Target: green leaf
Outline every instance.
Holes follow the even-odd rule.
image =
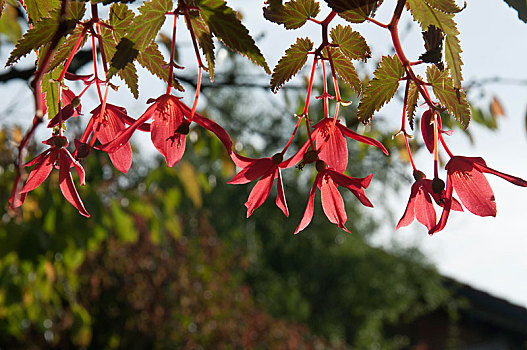
[[[374,73],[374,77],[369,83],[365,90],[358,107],[357,118],[364,123],[368,123],[372,118],[374,112],[379,110],[382,106],[393,98],[399,86],[399,81],[402,77],[404,73],[404,69],[397,56],[386,56],[382,57],[381,62]]]
[[[36,50],[42,46],[52,41],[56,34],[63,36],[65,36],[74,30],[77,22],[83,17],[85,9],[84,3],[72,2],[68,8],[65,18],[61,24],[59,20],[60,13],[60,9],[56,9],[51,12],[48,18],[44,18],[35,24],[33,28],[27,31],[22,38],[18,41],[5,66],[13,65],[20,57],[27,55],[31,50]]]
[[[293,0],[286,3],[282,6],[275,6],[273,7],[269,6],[264,9],[264,16],[276,23],[283,24],[286,29],[296,29],[301,27],[306,23],[308,19],[316,17],[320,10],[319,4],[313,0]]]
[[[335,69],[335,73],[342,79],[353,89],[360,95],[362,85],[357,73],[351,61],[337,48],[326,48],[331,54],[332,67]]]
[[[47,17],[53,9],[59,8],[60,4],[60,0],[26,0],[24,2],[28,15],[30,23],[37,23],[42,19]]]
[[[207,66],[209,75],[211,82],[214,80],[215,54],[214,51],[214,43],[212,39],[212,35],[209,28],[202,18],[199,14],[190,13],[189,15],[192,28],[198,44],[202,51],[207,61]]]
[[[64,66],[60,64],[58,67],[51,71],[43,75],[41,82],[42,91],[45,95],[45,99],[48,112],[48,117],[51,119],[59,112],[58,105],[59,98],[58,93],[58,87],[59,85],[56,80],[58,79],[61,73]]]
[[[48,72],[52,70],[62,63],[68,58],[72,51],[79,36],[82,34],[83,30],[82,26],[77,26],[71,35],[69,35],[66,39],[62,39],[60,43],[57,45],[57,49],[53,54],[47,70]],[[82,37],[79,49],[83,47],[86,42],[87,38],[87,33],[84,33]]]
[[[333,28],[330,34],[332,40],[332,44],[337,45],[345,56],[350,60],[359,59],[366,61],[366,59],[371,57],[371,51],[364,38],[357,32],[352,30],[351,26],[343,26],[339,24],[337,27]]]
[[[297,41],[291,47],[286,50],[285,54],[274,68],[271,79],[271,90],[275,93],[282,87],[284,83],[291,79],[295,75],[296,75],[305,64],[307,60],[308,52],[313,48],[313,42],[307,38],[297,38]]]
[[[461,90],[454,87],[453,82],[447,71],[440,71],[436,66],[429,66],[426,73],[428,82],[432,85],[434,93],[439,100],[463,127],[467,128],[471,117],[469,105],[466,99],[465,93]]]
[[[465,7],[461,8],[457,6],[454,0],[425,0],[429,5],[436,9],[446,13],[457,13],[463,10]],[[465,1],[465,5],[466,7],[466,3]]]
[[[135,99],[137,99],[139,94],[138,87],[138,81],[137,70],[134,64],[132,63],[128,63],[125,67],[118,72],[118,76],[123,80],[131,92]]]
[[[329,7],[333,10],[339,14],[339,16],[352,23],[360,23],[365,21],[375,10],[382,2],[382,0],[325,0]]]
[[[442,30],[446,35],[444,44],[445,46],[445,59],[454,83],[454,86],[459,89],[461,88],[462,76],[461,68],[463,63],[460,56],[462,51],[460,45],[458,37],[459,33],[452,14],[448,14],[435,9],[424,1],[420,0],[407,0],[407,4],[414,19],[419,22],[423,30],[426,31],[429,26],[433,25]]]
[[[122,26],[120,33],[122,34],[126,28],[126,35],[121,38],[116,51],[111,60],[111,66],[106,77],[109,79],[120,70],[134,61],[140,51],[146,49],[155,38],[165,20],[165,13],[171,11],[173,4],[172,0],[152,0],[144,3],[139,9],[140,13],[137,17],[133,18],[132,22],[126,27],[130,16],[128,8],[124,8],[120,7],[115,9],[115,21],[122,20],[118,23]],[[124,15],[123,19],[119,15],[119,11]]]
[[[415,112],[417,107],[417,103],[419,98],[419,93],[417,87],[417,85],[412,81],[414,80],[409,80],[410,87],[409,85],[409,87],[407,101],[406,100],[407,106],[407,116],[409,124],[412,130],[414,129],[414,122]],[[418,79],[422,79],[421,77],[417,76]]]
[[[201,0],[199,6],[201,10],[201,15],[213,34],[228,47],[246,57],[256,64],[264,68],[265,71],[270,74],[271,72],[263,56],[246,28],[237,17],[236,12],[226,5],[225,0]]]
[[[149,47],[144,50],[140,52],[137,58],[137,62],[143,67],[166,82],[168,81],[169,69],[167,64],[164,60],[163,56],[159,50],[157,43],[152,42]],[[172,76],[172,86],[180,91],[184,91],[184,88],[174,76]]]
[[[110,8],[109,20],[109,24],[113,29],[113,36],[116,42],[116,43],[123,37],[130,26],[134,17],[134,13],[130,10],[126,4],[122,4],[114,3]]]

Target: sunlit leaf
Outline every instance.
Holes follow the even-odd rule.
[[[79,37],[82,34],[83,30],[82,26],[77,26],[71,35],[70,35],[57,46],[57,50],[55,50],[47,70],[48,71],[52,70],[67,59],[72,52],[73,48]],[[82,48],[86,42],[87,38],[87,33],[84,33],[82,36],[81,42],[78,48]]]
[[[417,87],[417,85],[412,81],[414,80],[410,80],[409,84],[410,84],[408,92],[408,97],[406,102],[407,104],[407,117],[409,124],[412,129],[414,128],[414,118],[417,106],[418,99],[419,97],[419,93]],[[418,75],[417,78],[421,79]]]
[[[198,2],[201,10],[201,15],[213,34],[228,47],[246,57],[259,66],[265,69],[266,72],[270,74],[271,72],[264,58],[247,29],[238,18],[235,11],[226,5],[225,0],[202,0]]]
[[[470,110],[468,102],[467,103],[465,92],[454,87],[453,82],[447,71],[440,71],[436,66],[429,66],[426,71],[427,79],[432,86],[434,93],[441,103],[455,118],[464,128],[467,128],[470,121]]]
[[[374,78],[369,83],[364,92],[358,107],[357,118],[364,123],[368,123],[371,119],[375,111],[377,111],[395,95],[399,85],[399,81],[402,77],[404,73],[404,69],[397,56],[384,56],[374,74]]]
[[[43,75],[41,82],[42,87],[42,91],[45,95],[46,107],[47,105],[48,114],[51,118],[57,114],[59,110],[58,107],[59,96],[58,95],[58,84],[56,81],[59,77],[63,68],[63,65],[60,65],[53,70]]]
[[[335,72],[341,79],[359,94],[361,93],[362,84],[354,67],[351,61],[337,48],[329,48],[333,65]]]
[[[330,37],[331,35],[332,44],[337,45],[346,57],[351,60],[356,59],[365,60],[371,56],[371,51],[364,38],[357,32],[352,30],[351,26],[345,26],[339,25],[331,30]]]
[[[291,47],[287,49],[284,56],[279,61],[275,68],[274,68],[271,80],[271,90],[276,93],[284,83],[291,79],[303,67],[306,62],[308,53],[313,47],[313,42],[307,38],[297,38],[297,41]]]
[[[57,9],[60,5],[60,0],[28,0],[24,1],[25,8],[26,7],[30,23],[35,23],[48,16],[52,9]]]
[[[212,34],[209,28],[199,14],[189,13],[192,29],[196,38],[197,42],[203,53],[207,61],[207,67],[211,82],[214,80],[214,70],[215,64],[214,43],[212,38]]]
[[[164,81],[168,83],[169,68],[167,64],[164,60],[163,56],[159,50],[157,43],[152,42],[149,47],[139,53],[137,58],[137,62],[143,67]],[[184,89],[179,82],[173,75],[172,78],[172,86],[180,91],[184,91]]]
[[[4,8],[4,4],[0,4],[0,16],[1,14],[0,23],[0,34],[5,34],[11,43],[15,43],[19,40],[22,35],[22,31],[19,23],[18,22],[18,12],[16,8],[8,4],[5,5],[5,9],[2,13],[2,9]]]
[[[461,88],[462,76],[462,71],[461,49],[458,37],[459,33],[452,14],[448,14],[435,9],[424,1],[420,0],[408,0],[406,4],[409,8],[411,13],[415,20],[419,22],[423,30],[426,31],[429,26],[433,25],[438,28],[446,34],[444,45],[445,47],[445,59],[449,70],[456,88]]]
[[[456,4],[454,0],[425,0],[429,5],[436,9],[446,13],[456,13],[462,11],[464,7],[462,8],[458,7]]]
[[[363,22],[374,12],[378,5],[382,4],[382,0],[325,0],[329,7],[339,14],[339,16],[352,23],[359,23]]]
[[[308,19],[316,17],[320,10],[318,3],[313,0],[293,0],[288,2],[281,6],[269,6],[263,9],[265,17],[276,23],[283,24],[286,29],[297,29],[304,25]]]

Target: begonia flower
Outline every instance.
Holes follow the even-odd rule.
[[[78,97],[69,89],[64,89],[62,92],[62,102],[64,106],[59,111],[48,123],[47,127],[50,128],[57,126],[60,122],[64,122],[72,117],[76,117],[82,114],[82,106]]]
[[[90,217],[90,215],[86,210],[82,201],[76,189],[71,175],[70,168],[74,167],[79,177],[81,186],[85,184],[85,175],[84,170],[79,162],[73,158],[71,154],[66,148],[68,144],[66,137],[62,136],[54,136],[42,143],[52,146],[24,166],[35,166],[31,172],[24,186],[20,192],[21,196],[20,201],[14,202],[14,207],[21,206],[27,193],[40,186],[47,178],[54,167],[59,169],[59,186],[63,195],[79,212],[82,216]]]
[[[454,188],[464,207],[474,214],[480,216],[496,216],[497,211],[494,194],[487,180],[483,174],[488,173],[498,176],[518,186],[527,187],[527,181],[517,177],[500,172],[488,167],[482,157],[473,157],[453,156],[446,165],[447,175],[445,202],[444,208],[440,220],[429,232],[429,235],[440,231],[445,227],[452,205],[452,196]]]
[[[312,135],[315,139],[317,147],[319,159],[323,161],[337,172],[345,172],[348,161],[348,151],[346,137],[366,144],[375,146],[388,155],[388,152],[382,143],[372,138],[358,134],[343,125],[336,119],[326,117],[313,126],[313,130]]]
[[[430,230],[436,225],[436,214],[432,199],[441,207],[444,205],[443,198],[445,194],[444,189],[441,194],[436,193],[433,188],[433,180],[425,178],[425,175],[421,172],[413,172],[418,174],[414,183],[411,188],[411,194],[405,211],[396,228],[396,229],[410,225],[415,219]],[[452,198],[453,203],[452,208],[454,210],[461,211],[463,210],[459,202],[454,198]]]
[[[339,185],[348,189],[360,200],[362,204],[368,207],[373,207],[372,203],[368,200],[363,190],[368,187],[372,178],[372,173],[364,178],[353,178],[340,173],[329,167],[321,160],[317,160],[316,167],[318,172],[310,192],[307,206],[300,222],[294,233],[296,234],[306,228],[312,220],[314,209],[314,201],[316,188],[319,188],[321,193],[321,199],[323,210],[329,221],[337,225],[348,233],[349,231],[345,226],[347,218],[342,197],[338,190]]]
[[[129,127],[120,132],[118,136],[112,141],[105,144],[97,148],[103,151],[111,153],[116,151],[127,144],[133,133],[150,119],[152,120],[149,130],[150,130],[152,142],[156,148],[165,158],[167,165],[171,167],[178,163],[182,157],[185,149],[186,141],[186,137],[189,132],[191,111],[179,98],[168,94],[164,94],[154,100],[152,105]],[[232,141],[224,129],[214,122],[195,112],[192,118],[197,124],[214,133],[225,146],[230,154],[232,153]]]
[[[279,152],[272,157],[260,158],[257,159],[241,156],[233,152],[231,157],[237,166],[243,168],[237,175],[227,182],[229,184],[245,184],[260,178],[253,188],[245,205],[247,208],[247,217],[251,216],[253,211],[262,205],[268,197],[275,179],[277,179],[277,195],[276,204],[287,217],[289,215],[282,182],[281,172],[281,168],[286,168],[294,165],[287,161],[283,162],[283,155]]]

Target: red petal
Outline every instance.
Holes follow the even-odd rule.
[[[429,235],[432,235],[437,232],[443,230],[446,225],[452,206],[452,195],[453,189],[452,180],[450,175],[448,175],[447,178],[445,194],[444,205],[441,217],[438,223],[429,231]]]
[[[285,197],[282,181],[280,168],[278,168],[277,171],[277,193],[276,204],[283,212],[287,218],[289,214],[287,204]]]
[[[261,159],[259,158],[253,158],[242,156],[234,152],[231,153],[231,158],[237,167],[241,168],[245,168],[249,165]]]
[[[78,210],[80,214],[86,217],[90,217],[90,214],[86,210],[78,193],[73,182],[70,171],[70,163],[68,158],[66,154],[61,152],[59,155],[60,159],[59,172],[59,179],[60,187],[61,191],[66,199],[70,203]]]
[[[19,193],[26,193],[36,188],[42,184],[44,180],[48,177],[50,173],[53,168],[53,164],[56,157],[52,157],[53,154],[43,153],[48,155],[40,161],[31,172],[27,180],[25,185]]]
[[[125,125],[122,119],[123,117],[123,109],[126,113],[125,109],[112,105],[107,105],[105,111],[104,117],[100,126],[99,132],[97,136],[98,140],[103,144],[111,142],[125,129]],[[110,158],[115,168],[124,173],[128,171],[132,162],[132,151],[129,141],[116,151],[109,153]],[[100,106],[97,111],[100,113]]]
[[[153,143],[156,148],[166,159],[167,166],[172,167],[182,158],[185,149],[186,135],[176,134],[176,131],[184,118],[183,111],[180,107],[180,102],[176,97],[168,95],[164,95],[152,106],[157,106],[156,110],[153,115],[153,121],[151,127],[151,138]]]
[[[328,118],[324,118],[321,122],[317,123],[319,131],[316,137],[316,141],[317,149],[319,149],[319,159],[323,161],[338,172],[344,172],[346,169],[348,161],[348,152],[346,140],[344,136],[337,126],[334,124],[332,119]]]
[[[340,193],[331,178],[327,175],[322,179],[321,190],[321,200],[323,209],[325,214],[329,220],[331,222],[338,225],[339,227],[348,232],[349,231],[344,225],[347,220],[347,216],[345,210],[344,203]]]
[[[84,170],[82,166],[71,154],[68,150],[64,149],[60,151],[65,153],[70,160],[71,164],[74,166],[79,177],[81,187],[85,185],[85,174]]]
[[[199,125],[215,134],[218,138],[223,144],[229,154],[232,154],[232,141],[230,137],[224,129],[216,123],[209,119],[204,117],[197,113],[195,113],[192,120],[195,121]]]
[[[234,178],[227,182],[229,184],[244,184],[252,181],[262,176],[266,176],[267,174],[274,173],[273,168],[277,169],[276,168],[277,166],[271,158],[262,158],[255,161],[250,164],[237,174]]]
[[[64,106],[71,104],[74,98],[77,97],[73,91],[69,89],[63,89],[62,94],[62,101]],[[82,107],[82,106],[79,102],[79,104],[74,110],[73,118],[74,117],[79,116],[82,112],[81,113]]]
[[[415,214],[417,221],[426,226],[429,231],[436,225],[436,213],[431,199],[429,193],[424,190],[423,188],[419,188],[418,192],[415,199]]]
[[[295,234],[296,234],[304,229],[308,226],[312,219],[314,210],[314,203],[315,191],[318,185],[321,180],[321,176],[319,172],[316,177],[313,185],[310,191],[310,193],[307,206],[304,213],[302,218],[294,233]]]
[[[476,215],[483,216],[496,216],[496,206],[494,194],[488,182],[483,174],[479,170],[474,167],[473,163],[462,158],[453,157],[447,165],[448,172],[455,190],[462,204],[471,212]]]
[[[434,126],[433,119],[434,113],[430,110],[426,110],[423,114],[421,120],[421,131],[424,143],[431,154],[434,150]]]
[[[308,139],[301,148],[291,157],[290,158],[285,160],[281,163],[280,164],[280,168],[284,168],[283,169],[292,167],[302,161],[304,153],[305,153],[310,146],[310,143]],[[313,139],[317,139],[316,138],[318,134],[319,130],[318,128],[313,130],[311,134]]]
[[[493,169],[486,166],[486,164],[483,165],[476,163],[474,165],[479,171],[492,174],[500,177],[518,186],[525,187],[527,187],[527,181],[524,180],[518,177],[517,177],[503,173]]]
[[[274,173],[270,173],[258,181],[253,188],[245,205],[247,208],[247,218],[252,214],[254,210],[261,206],[265,201],[269,195],[272,185],[274,178]]]
[[[411,190],[411,192],[409,200],[405,211],[402,217],[398,223],[396,229],[398,229],[401,227],[405,227],[409,225],[414,221],[415,217],[415,207],[416,197],[418,192],[419,186],[418,182],[416,182],[412,185]]]
[[[363,143],[374,146],[381,150],[385,155],[389,155],[389,153],[386,149],[382,143],[374,139],[357,133],[340,124],[338,121],[337,125],[344,135],[350,138]]]
[[[367,188],[371,182],[372,174],[364,178],[352,178],[340,173],[328,169],[324,171],[339,185],[347,188],[360,200],[362,204],[368,207],[373,207],[373,205],[366,196],[362,188]]]

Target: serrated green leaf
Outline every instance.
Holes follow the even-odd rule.
[[[36,23],[33,28],[27,31],[22,38],[18,41],[5,66],[13,65],[20,57],[27,55],[31,50],[36,50],[45,44],[51,42],[57,32],[60,30],[60,35],[65,36],[72,32],[75,28],[77,22],[81,19],[84,14],[85,8],[83,3],[72,2],[68,8],[65,18],[62,24],[59,22],[60,10],[56,9],[50,13],[48,18],[44,18]]]
[[[421,0],[408,0],[406,4],[409,8],[412,15],[416,21],[418,21],[424,31],[428,29],[429,26],[433,25],[442,30],[446,35],[444,44],[445,46],[445,59],[449,70],[456,88],[460,89],[462,80],[462,67],[461,52],[462,52],[458,38],[459,32],[453,17],[454,15],[445,13],[435,9],[427,3]]]
[[[207,66],[209,75],[211,82],[214,80],[215,54],[214,51],[214,43],[212,39],[212,35],[207,25],[204,21],[199,14],[190,13],[189,15],[191,26],[199,46],[201,49],[207,61]]]
[[[375,10],[382,2],[382,0],[325,0],[329,7],[333,10],[338,13],[339,16],[352,23],[360,23],[365,21]]]
[[[374,112],[379,110],[382,106],[393,98],[399,86],[399,81],[402,77],[404,73],[404,69],[397,56],[386,56],[382,57],[381,62],[374,73],[374,77],[369,83],[365,90],[358,107],[357,118],[364,123],[368,123],[373,116]]]
[[[333,48],[326,48],[331,53],[331,57],[332,65],[335,70],[335,72],[340,78],[360,95],[361,91],[362,84],[354,67],[351,61],[337,48]]]
[[[66,39],[62,39],[61,41],[57,46],[58,49],[54,52],[50,62],[47,70],[48,72],[52,70],[62,63],[68,58],[72,51],[80,35],[83,34],[79,48],[79,49],[83,47],[86,42],[87,38],[87,33],[83,33],[83,29],[82,26],[77,26],[71,35],[69,35]]]
[[[134,61],[140,51],[146,49],[155,38],[166,18],[166,13],[172,10],[173,3],[172,0],[152,0],[144,3],[139,9],[140,15],[136,16],[128,26],[124,27],[127,22],[129,14],[128,8],[119,7],[115,9],[115,19],[126,31],[126,35],[121,38],[117,46],[117,50],[111,60],[111,65],[108,71],[107,78],[108,80],[119,71]],[[117,10],[120,10],[124,16],[125,20],[120,17]],[[122,31],[116,35],[122,35]]]
[[[509,6],[516,10],[518,14],[518,18],[524,22],[527,23],[527,1],[523,0],[504,0]]]
[[[330,35],[332,40],[332,44],[337,45],[342,53],[350,60],[356,59],[360,59],[366,61],[367,58],[371,57],[371,51],[364,38],[357,32],[352,30],[351,26],[343,26],[339,24],[338,26],[332,29]]]
[[[59,85],[56,80],[58,79],[61,73],[64,66],[60,64],[58,67],[51,71],[43,75],[41,82],[42,91],[45,95],[45,99],[46,103],[48,116],[51,118],[55,116],[59,112],[58,105],[59,98],[58,93],[58,87]]]
[[[313,0],[290,0],[282,6],[275,6],[273,7],[269,6],[264,9],[264,15],[269,19],[276,23],[283,24],[286,29],[296,29],[301,27],[306,23],[308,19],[316,17],[320,10],[319,4]]]
[[[273,71],[271,79],[271,89],[275,94],[283,85],[283,84],[289,80],[300,71],[306,62],[308,53],[313,48],[313,42],[307,38],[297,38],[297,41],[287,49],[284,56],[278,62]]]
[[[199,6],[201,10],[201,15],[213,34],[228,47],[246,57],[256,64],[262,67],[269,75],[271,72],[264,58],[247,29],[236,16],[236,12],[226,5],[225,0],[201,0]]]
[[[429,5],[436,9],[446,13],[457,13],[463,10],[463,8],[458,7],[455,2],[454,0],[425,0]]]
[[[138,87],[138,81],[137,70],[134,64],[132,63],[128,63],[123,69],[119,70],[118,74],[119,76],[125,83],[131,92],[135,99],[137,99],[139,94]]]
[[[447,71],[440,71],[436,66],[429,66],[426,71],[428,83],[431,84],[435,95],[441,103],[455,118],[464,128],[467,128],[470,121],[470,109],[464,91],[455,88],[452,80]]]
[[[51,11],[58,8],[60,5],[60,0],[25,0],[24,4],[26,8],[29,19],[29,23],[35,23],[48,16]]]
[[[417,85],[412,81],[414,80],[409,80],[409,84],[410,84],[406,103],[407,105],[407,118],[410,126],[413,131],[414,127],[414,122],[415,112],[417,107],[417,103],[419,98],[419,93],[417,87]],[[417,76],[418,79],[422,79],[421,77]]]
[[[152,42],[150,46],[146,49],[140,52],[137,58],[137,62],[143,67],[166,82],[168,81],[169,69],[167,64],[164,60],[163,56],[159,50],[157,43]],[[180,91],[184,91],[184,88],[174,76],[172,76],[172,86]]]
[[[125,35],[126,31],[130,26],[134,18],[134,14],[132,10],[130,10],[126,4],[114,3],[110,8],[109,20],[108,23],[113,29],[113,37],[116,43]]]

